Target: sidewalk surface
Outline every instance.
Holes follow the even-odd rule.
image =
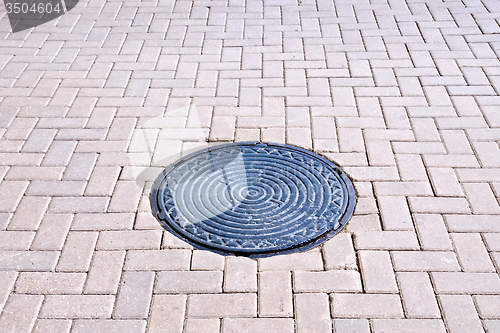
[[[33,332],[207,333],[224,332],[321,333],[500,332],[500,2],[496,0],[246,0],[125,0],[81,0],[72,11],[39,27],[13,34],[3,6],[0,15],[0,332]],[[151,213],[148,197],[151,182],[163,167],[184,152],[206,145],[206,141],[264,141],[293,144],[319,152],[340,164],[353,179],[358,195],[357,210],[343,233],[307,252],[255,260],[222,256],[194,249],[161,229]],[[136,181],[138,173],[147,183]]]

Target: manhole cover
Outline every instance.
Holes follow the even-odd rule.
[[[153,212],[164,228],[196,247],[226,254],[260,257],[310,248],[333,236],[343,228],[352,214],[355,204],[355,191],[347,175],[334,163],[307,150],[288,145],[254,142],[228,144],[201,150],[183,158],[166,168],[156,180],[151,193],[151,200]]]

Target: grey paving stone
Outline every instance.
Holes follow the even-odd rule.
[[[33,333],[54,332],[69,333],[71,328],[72,322],[71,320],[57,319],[38,319],[35,324],[33,329]]]
[[[82,273],[60,273],[38,272],[22,272],[18,277],[15,288],[15,292],[21,294],[81,294],[86,277],[86,274]]]
[[[59,256],[59,251],[10,251],[0,250],[0,270],[15,271],[53,271],[57,263]]]
[[[40,167],[18,166],[10,167],[7,174],[5,177],[6,180],[57,180],[61,178],[63,173],[64,169],[63,167]]]
[[[45,214],[36,233],[35,237],[31,245],[31,250],[61,250],[73,219],[73,215],[69,214]]]
[[[131,229],[134,222],[134,213],[104,213],[106,214],[94,213],[89,214],[87,213],[79,213],[75,215],[74,221],[71,226],[71,230],[86,230],[90,231],[97,230],[127,230]]]
[[[30,332],[34,325],[39,311],[43,301],[43,296],[39,295],[20,295],[12,294],[9,298],[0,318],[0,330],[7,333]]]
[[[303,253],[299,253],[283,256],[278,256],[260,259],[259,260],[258,265],[259,271],[270,270],[319,270],[323,269],[323,262],[321,257],[321,253],[317,252],[305,252]]]
[[[224,270],[225,260],[224,256],[209,251],[195,250],[192,252],[191,270],[206,270],[210,271],[217,270]]]
[[[98,166],[93,169],[92,174],[88,182],[87,186],[85,190],[85,195],[90,196],[111,196],[117,180],[121,169],[119,166],[109,167],[102,167]]]
[[[259,273],[259,287],[258,291],[259,299],[259,317],[291,317],[293,314],[293,305],[292,282],[290,273],[286,271],[267,271]]]
[[[393,260],[394,269],[397,271],[460,271],[461,269],[454,252],[428,251],[391,251],[391,255]]]
[[[118,294],[115,307],[113,314],[113,318],[147,318],[148,316],[150,303],[154,280],[154,272],[140,272],[128,271],[123,273],[122,280]]]
[[[224,292],[257,292],[257,261],[252,259],[240,257],[227,257],[224,273]]]
[[[370,325],[367,319],[334,319],[334,326],[335,332],[340,333],[370,333]]]
[[[124,270],[188,270],[189,268],[191,256],[191,251],[182,249],[168,249],[166,250],[129,250],[125,262]]]
[[[369,231],[363,232],[355,233],[354,241],[356,249],[391,250],[418,250],[419,248],[418,241],[414,232],[410,231]]]
[[[109,202],[109,198],[105,197],[53,197],[49,206],[48,212],[53,213],[104,213]]]
[[[158,273],[154,292],[160,294],[165,293],[173,294],[178,293],[218,293],[222,292],[223,273],[220,271],[164,271]]]
[[[98,232],[70,231],[68,235],[59,260],[56,270],[59,272],[87,272],[89,267],[92,256],[98,236]]]
[[[100,231],[99,237],[96,248],[98,250],[107,250],[130,249],[138,250],[139,249],[159,249],[162,235],[162,230],[131,230],[129,231]]]
[[[4,309],[3,308],[11,292],[17,277],[18,273],[14,271],[3,271],[5,272],[0,272],[0,309]]]
[[[439,298],[443,311],[443,316],[449,331],[452,333],[459,332],[483,332],[483,328],[473,303],[471,296],[467,295],[440,295]]]
[[[492,263],[485,246],[479,234],[475,233],[469,233],[465,234],[457,233],[450,234],[456,250],[458,258],[464,271],[469,272],[494,272],[495,270]]]
[[[0,231],[0,250],[28,250],[33,239],[35,235],[35,233],[31,231]]]
[[[388,332],[403,333],[419,331],[432,332],[438,332],[442,333],[446,332],[445,325],[442,320],[434,319],[374,319],[372,322],[373,331],[377,333],[382,332]]]
[[[63,176],[63,180],[88,180],[98,156],[94,153],[74,153],[72,156],[70,161]]]
[[[295,294],[295,308],[296,315],[294,325],[295,323],[297,329],[296,331],[301,333],[306,332],[332,332],[332,325],[329,308],[328,295],[323,293],[312,293],[310,294]]]
[[[400,298],[398,295],[385,294],[331,294],[331,298],[332,314],[334,318],[401,318],[404,316]],[[383,307],[379,306],[384,303]]]
[[[294,271],[294,291],[297,292],[362,292],[361,279],[359,272],[352,270],[331,270],[329,271],[312,272],[302,271]]]
[[[494,294],[499,292],[500,288],[500,280],[497,274],[493,273],[477,273],[455,272],[432,272],[431,275],[435,288],[436,292],[440,294]]]
[[[21,199],[23,194],[28,186],[28,182],[24,181],[5,181],[5,180],[0,183],[0,212],[14,212]]]
[[[44,196],[79,196],[83,195],[84,190],[87,185],[85,181],[65,181],[53,180],[49,181],[41,180],[33,180],[30,184],[26,192],[27,195]]]
[[[453,250],[450,238],[442,216],[437,214],[414,214],[415,225],[422,249],[425,250],[440,250],[449,251]]]
[[[440,318],[440,312],[428,274],[423,272],[399,272],[397,275],[401,292],[402,299],[406,315],[409,318]]]
[[[355,254],[351,237],[351,234],[347,233],[341,233],[324,243],[322,250],[325,261],[325,265],[326,269],[356,269],[357,267],[356,255]]]
[[[398,290],[392,265],[389,253],[386,251],[359,251],[358,254],[363,281],[363,285],[366,292],[371,293],[396,293]],[[359,280],[359,288],[361,283]]]
[[[66,166],[69,162],[77,143],[76,141],[53,141],[53,142],[45,156],[42,161],[41,166]]]
[[[231,294],[192,294],[188,296],[187,317],[255,317],[257,314],[257,295],[250,293],[235,293]]]
[[[294,332],[294,323],[292,319],[284,318],[225,318],[222,323],[222,331],[230,333],[246,333],[264,331],[271,330],[277,333],[290,333]]]
[[[481,318],[500,318],[500,295],[478,295],[473,297],[479,310],[479,314]]]
[[[129,181],[118,181],[112,196],[108,209],[109,212],[135,212],[139,203],[140,196],[143,189],[138,186],[135,182]]]
[[[50,198],[46,197],[28,197],[26,196],[21,199],[21,201],[8,226],[8,230],[34,230],[38,229],[39,224],[46,210],[50,200]]]
[[[186,306],[186,295],[154,295],[153,297],[152,308],[150,318],[148,325],[148,332],[153,333],[165,332],[182,333],[185,318],[184,318]],[[203,327],[202,331],[210,332],[210,330],[205,327]],[[186,322],[186,331],[188,326]],[[219,332],[218,327],[216,332]]]
[[[110,295],[46,295],[44,303],[40,311],[39,318],[68,318],[72,319],[89,318],[110,318],[115,297]]]
[[[204,318],[190,318],[186,319],[184,327],[185,327],[184,332],[187,333],[196,333],[201,331],[209,333],[218,333],[220,328],[220,320],[217,318],[206,319]]]
[[[125,251],[95,251],[88,273],[84,291],[85,294],[115,294],[117,290],[121,275],[125,255]]]
[[[82,332],[113,332],[134,333],[138,333],[145,332],[146,328],[146,320],[122,320],[96,319],[76,319],[72,327],[72,332],[78,333]]]

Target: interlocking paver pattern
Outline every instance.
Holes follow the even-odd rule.
[[[81,0],[73,10],[39,27],[12,34],[7,16],[0,5],[0,332],[186,332],[376,332],[500,332],[500,8],[495,0],[458,1],[404,0],[178,0],[151,2],[113,0]],[[293,144],[319,152],[340,164],[352,178],[358,195],[356,211],[344,231],[321,246],[306,252],[259,259],[234,258],[199,250],[164,231],[152,215],[148,200],[149,188],[162,168],[187,153],[207,145],[207,141],[261,141]]]

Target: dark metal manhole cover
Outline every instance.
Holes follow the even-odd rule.
[[[339,232],[351,217],[355,204],[355,191],[347,175],[335,164],[327,159],[307,150],[288,145],[254,142],[226,144],[202,150],[185,157],[166,168],[156,180],[151,193],[151,200],[153,212],[164,228],[196,247],[221,253],[255,257],[307,249],[319,244]]]

